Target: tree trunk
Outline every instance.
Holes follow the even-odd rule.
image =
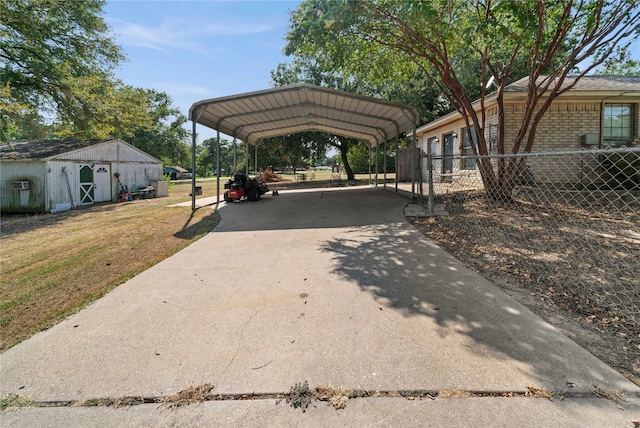
[[[510,158],[499,157],[495,159],[495,167],[490,158],[486,157],[481,157],[477,163],[478,167],[488,199],[495,202],[508,203],[513,202],[512,193],[524,168],[524,159]],[[474,153],[488,154],[489,152],[483,128],[483,131],[477,133],[477,143],[478,147],[475,148]],[[501,127],[499,123],[498,128],[497,148],[501,155],[504,150],[504,133],[500,131]],[[478,123],[476,116],[475,123]]]
[[[347,175],[347,180],[351,181],[355,180],[355,176],[349,164],[347,155],[350,145],[342,140],[338,149],[339,149],[345,172]]]
[[[511,158],[497,158],[497,175],[490,159],[486,158],[479,159],[478,165],[485,189],[488,199],[494,202],[507,203],[513,202],[512,194],[526,166],[526,160],[522,157],[518,158],[515,157]]]

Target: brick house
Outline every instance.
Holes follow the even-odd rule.
[[[534,151],[541,152],[627,146],[640,138],[640,76],[599,76],[583,76],[574,88],[556,98],[548,109],[537,128]],[[453,155],[451,159],[446,159],[438,165],[440,175],[457,171],[475,171],[476,165],[473,159],[465,159],[464,155],[473,155],[469,140],[474,134],[473,126],[470,133],[459,112],[452,112],[417,129],[418,144],[422,151],[437,156]],[[505,118],[505,141],[509,144],[515,137],[523,117],[527,93],[528,76],[505,87],[504,96]],[[497,125],[497,102],[495,93],[485,97],[485,137],[491,153],[496,153]],[[480,102],[475,102],[476,111],[480,113]]]

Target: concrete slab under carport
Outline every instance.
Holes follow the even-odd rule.
[[[575,409],[603,416],[595,420],[628,421],[640,414],[637,387],[428,240],[405,220],[403,211],[408,199],[378,188],[344,189],[333,191],[280,192],[280,197],[266,197],[260,201],[221,205],[222,220],[214,232],[134,278],[78,314],[2,354],[2,397],[10,392],[40,400],[68,400],[130,396],[163,397],[187,387],[211,382],[218,394],[284,392],[305,379],[312,386],[330,384],[348,389],[391,391],[406,390],[501,392],[524,392],[530,387],[567,392],[569,401],[548,404],[546,399],[486,398],[437,399],[435,404],[414,405],[403,399],[352,399],[344,412],[328,417],[325,410],[309,409],[318,421],[273,401],[198,404],[181,414],[199,413],[205,422],[224,406],[227,425],[243,424],[244,413],[268,424],[309,425],[349,415],[346,424],[356,426],[375,415],[415,425],[428,416],[435,426],[447,425],[453,416],[488,421],[521,420],[539,411],[565,427],[582,420]],[[621,390],[631,401],[619,403],[624,412],[604,398],[589,398],[594,385],[606,391]],[[148,418],[170,418],[157,405],[136,407],[135,413],[146,409]],[[46,409],[21,410],[25,416],[46,415]],[[260,416],[253,411],[272,403],[274,409]],[[103,409],[106,417],[122,409]],[[72,411],[58,408],[52,414]]]

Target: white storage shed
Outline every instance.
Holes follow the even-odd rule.
[[[163,181],[163,167],[162,162],[120,139],[106,139],[102,140],[54,140],[23,142],[0,145],[0,209],[4,212],[51,212],[62,211],[80,205],[88,205],[96,202],[115,201],[123,185],[130,191],[143,187],[154,186]]]

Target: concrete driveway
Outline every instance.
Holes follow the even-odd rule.
[[[278,197],[266,196],[261,201],[224,204],[218,209],[223,219],[214,232],[132,279],[76,315],[1,354],[1,397],[14,393],[40,402],[53,401],[57,406],[4,411],[0,414],[2,426],[170,426],[218,425],[317,426],[627,426],[640,416],[640,389],[478,275],[438,248],[406,221],[403,211],[409,200],[398,194],[378,188],[282,191]],[[317,401],[304,413],[267,395],[288,392],[294,384],[306,381],[312,387],[324,384],[371,393],[378,390],[387,396],[351,399],[342,411]],[[71,401],[138,396],[158,401],[187,387],[207,383],[215,385],[214,394],[227,395],[228,400],[199,403],[172,410],[153,402],[127,408],[72,406]],[[564,394],[565,399],[522,397],[530,388]],[[440,393],[441,397],[409,400],[393,392],[408,391]],[[249,393],[266,398],[241,402],[232,398]]]

